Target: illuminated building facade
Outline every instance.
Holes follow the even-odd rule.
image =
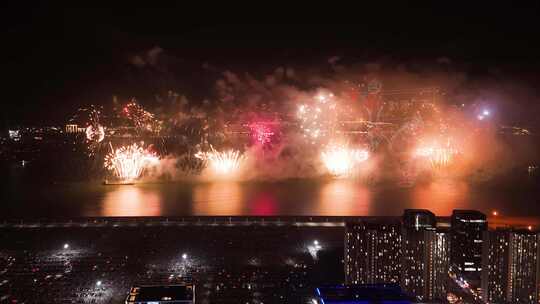
[[[509,237],[509,267],[508,290],[508,295],[507,300],[512,303],[538,303],[539,264],[538,261],[539,256],[538,239],[538,234],[528,231],[512,232]]]
[[[345,243],[345,262],[346,284],[399,283],[401,268],[400,262],[401,250],[401,241],[400,222],[395,222],[381,223],[360,222],[346,224]]]
[[[446,296],[446,288],[445,281],[448,276],[450,243],[449,232],[436,229],[436,219],[434,214],[426,210],[406,210],[403,216],[401,268],[402,266],[401,283],[402,288],[408,293],[415,296],[419,300],[425,300],[444,299]]]
[[[427,259],[428,271],[428,277],[427,299],[444,299],[447,294],[446,282],[448,277],[448,271],[450,264],[450,252],[451,244],[449,231],[440,229],[428,232],[428,255]]]
[[[486,301],[492,303],[503,303],[506,301],[508,268],[509,231],[503,230],[497,230],[493,231],[488,231],[484,232],[483,243],[483,255],[482,278],[482,298]]]
[[[539,241],[540,235],[530,231],[495,230],[484,233],[482,284],[482,296],[485,301],[489,303],[538,303],[539,298],[540,266],[538,259],[540,255]]]
[[[78,127],[78,125],[76,124],[66,124],[65,127],[65,132],[68,133],[82,133],[86,131],[86,129],[84,128]]]
[[[473,210],[454,210],[451,219],[451,262],[464,277],[475,283],[479,283],[482,269],[482,254],[483,234],[487,229],[487,223],[486,216],[481,212]]]

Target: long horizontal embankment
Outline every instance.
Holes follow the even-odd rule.
[[[388,223],[400,223],[401,217],[388,216],[374,217],[328,216],[221,216],[190,216],[188,217],[107,217],[64,219],[60,219],[6,220],[0,221],[0,228],[31,228],[86,227],[155,227],[194,226],[275,226],[280,227],[285,226],[308,227],[343,227],[348,223],[370,222],[377,223],[387,222]],[[446,218],[440,217],[438,223],[446,222]]]

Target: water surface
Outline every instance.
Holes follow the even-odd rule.
[[[464,182],[449,179],[420,183],[412,187],[400,187],[394,184],[382,185],[368,185],[364,183],[347,180],[329,180],[291,180],[275,182],[221,182],[187,183],[183,182],[106,186],[96,182],[47,184],[37,183],[28,184],[16,183],[4,186],[0,208],[1,218],[30,218],[116,216],[176,216],[259,215],[364,216],[401,215],[405,208],[425,208],[441,216],[450,215],[453,209],[474,209],[489,213],[495,210],[506,217],[536,220],[540,219],[539,191],[536,186],[508,185],[474,185]]]

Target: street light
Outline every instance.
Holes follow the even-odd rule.
[[[188,255],[185,253],[182,254],[182,259],[185,259],[183,260],[187,259]]]
[[[69,244],[67,243],[66,242],[63,246],[64,249],[68,249],[69,248]]]
[[[492,215],[494,216],[498,216],[498,211],[494,210],[493,212],[492,210]]]
[[[98,287],[102,285],[102,281],[98,280],[96,283],[96,287],[97,285]]]

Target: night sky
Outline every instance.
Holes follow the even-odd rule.
[[[432,8],[402,10],[398,8],[375,9],[364,7],[357,10],[343,7],[341,12],[330,10],[326,12],[293,14],[285,7],[273,7],[276,12],[271,14],[262,7],[257,10],[266,12],[259,19],[257,14],[245,14],[256,20],[270,20],[281,24],[219,24],[201,23],[209,21],[243,21],[238,10],[234,15],[216,8],[211,12],[200,9],[192,11],[186,7],[175,9],[138,9],[126,7],[114,9],[63,9],[41,5],[29,7],[11,7],[2,9],[3,48],[2,71],[4,76],[2,128],[21,123],[28,124],[63,123],[68,115],[82,104],[109,102],[112,95],[146,97],[157,91],[172,88],[195,99],[202,99],[220,71],[228,69],[256,74],[284,65],[307,66],[325,63],[330,56],[339,56],[351,61],[368,61],[389,57],[398,62],[420,61],[441,57],[447,57],[466,67],[471,75],[481,75],[495,67],[502,69],[517,81],[537,90],[540,61],[540,27],[537,19],[539,8],[478,7]],[[131,58],[157,48],[166,62],[155,69],[137,69]],[[314,24],[318,21],[353,21],[359,24]],[[305,24],[290,24],[284,20],[288,15],[292,21]],[[202,69],[203,64],[216,69]]]

